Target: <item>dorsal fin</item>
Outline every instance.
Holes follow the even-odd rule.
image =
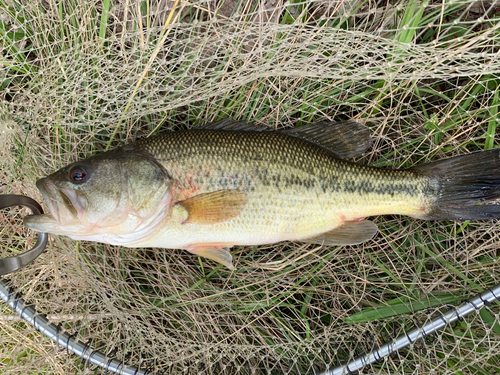
[[[350,122],[321,122],[305,125],[297,128],[282,130],[283,133],[302,138],[326,148],[333,152],[338,157],[344,159],[350,159],[361,155],[371,146],[371,138],[369,129],[360,123]]]
[[[239,121],[229,118],[214,122],[205,124],[195,129],[197,129],[223,130],[228,131],[262,131],[271,130],[265,127],[247,123],[248,122]]]
[[[350,159],[361,155],[371,146],[371,138],[369,129],[363,125],[356,122],[319,122],[295,128],[278,131],[279,132],[304,139],[328,149],[338,157],[344,159]],[[228,118],[217,122],[209,123],[197,128],[197,129],[203,129],[233,131],[274,131],[272,129]]]

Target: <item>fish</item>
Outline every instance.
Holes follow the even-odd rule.
[[[386,169],[353,163],[350,159],[361,156],[372,145],[369,128],[356,122],[320,122],[283,130],[273,130],[229,119],[189,130],[159,134],[71,164],[35,182],[49,211],[45,215],[27,216],[23,222],[32,230],[68,236],[72,239],[94,241],[134,248],[182,249],[234,269],[230,248],[234,246],[255,246],[286,241],[293,241],[330,246],[357,245],[371,240],[378,231],[377,225],[366,217],[382,215],[404,215],[423,220],[486,220],[500,217],[500,204],[488,204],[500,197],[500,149],[494,149],[427,163],[404,169]]]

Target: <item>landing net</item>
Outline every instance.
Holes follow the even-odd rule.
[[[497,134],[500,72],[500,2],[459,0],[304,1],[258,0],[227,1],[105,0],[22,1],[0,0],[0,193],[24,194],[41,201],[34,181],[74,161],[159,132],[191,128],[228,117],[281,129],[322,120],[355,120],[370,127],[374,145],[357,163],[399,168],[500,146]],[[35,263],[7,277],[11,284],[55,324],[121,361],[164,373],[247,374],[314,374],[350,360],[420,325],[499,282],[499,222],[426,222],[398,216],[374,217],[380,231],[373,240],[355,247],[326,247],[294,243],[234,248],[235,272],[181,250],[129,249],[53,236],[45,253]],[[488,374],[500,372],[500,316],[497,302],[362,370],[371,374]],[[0,306],[0,341],[3,353],[0,372],[12,374],[82,374],[90,372],[78,357],[69,355],[18,318],[7,305]],[[8,256],[32,247],[35,235],[22,228],[23,210],[1,211],[0,257]]]

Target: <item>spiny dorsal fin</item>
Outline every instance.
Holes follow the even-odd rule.
[[[305,139],[328,149],[338,157],[344,159],[350,159],[361,155],[371,146],[371,137],[369,129],[363,125],[355,122],[318,122],[291,129],[280,130],[281,133]],[[228,118],[217,122],[206,124],[196,129],[203,129],[233,131],[273,131],[272,129]]]
[[[182,223],[213,224],[223,222],[238,216],[248,201],[246,192],[235,190],[220,190],[214,192],[197,195],[183,201],[176,203],[187,211],[189,217]]]
[[[337,246],[356,245],[372,239],[378,230],[377,225],[371,221],[367,220],[356,222],[353,221],[345,222],[342,226],[330,231],[311,238],[300,240],[302,242],[317,244],[323,244],[329,246]]]
[[[248,122],[239,121],[229,118],[219,121],[205,124],[200,127],[196,128],[197,129],[221,130],[230,131],[262,131],[271,130],[265,127],[247,123]]]
[[[326,148],[333,152],[338,157],[344,159],[350,159],[361,155],[371,146],[371,138],[369,129],[364,125],[354,122],[319,122],[295,128],[283,130],[283,133],[302,138]]]

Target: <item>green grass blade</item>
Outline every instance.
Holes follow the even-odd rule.
[[[417,312],[426,309],[426,308],[438,306],[449,303],[453,303],[457,301],[457,297],[450,294],[445,295],[426,297],[419,301],[412,301],[405,298],[397,298],[388,302],[390,306],[379,308],[370,308],[360,312],[356,313],[345,318],[345,322],[351,324],[364,323],[399,315]]]
[[[422,18],[425,9],[426,1],[421,4],[416,2],[412,2],[407,8],[400,23],[399,28],[403,30],[402,32],[398,34],[397,39],[399,42],[407,44],[413,41],[417,28]]]
[[[495,91],[494,94],[489,111],[491,116],[490,121],[489,119],[485,143],[485,150],[493,149],[495,139],[496,129],[500,120],[499,120],[498,116],[499,96],[499,91]]]
[[[479,313],[481,317],[493,330],[496,334],[500,335],[500,325],[496,320],[496,318],[489,313],[485,308],[484,308],[479,311]]]
[[[110,0],[103,0],[102,5],[102,11],[99,30],[99,39],[101,43],[102,44],[105,40],[107,23],[108,23],[110,4]]]

